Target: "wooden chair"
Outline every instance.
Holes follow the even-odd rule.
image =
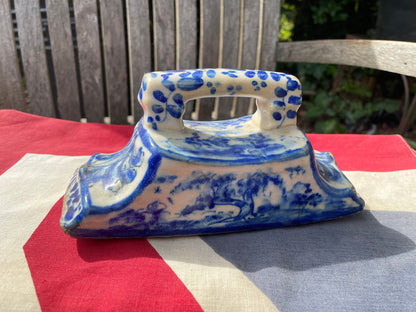
[[[92,122],[133,123],[140,118],[141,112],[136,99],[142,75],[146,72],[160,70],[218,67],[231,68],[260,68],[266,70],[275,70],[277,62],[308,62],[341,64],[367,67],[390,71],[410,76],[416,76],[416,43],[358,40],[342,40],[278,43],[280,0],[119,0],[42,0],[0,0],[0,108],[11,108],[45,116]],[[254,111],[254,100],[244,99],[228,98],[215,99],[204,99],[188,105],[184,119],[223,119],[245,115]],[[416,97],[407,110],[416,105]]]

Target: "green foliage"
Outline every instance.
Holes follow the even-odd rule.
[[[351,1],[347,0],[320,0],[318,5],[312,5],[311,7],[312,15],[314,23],[323,25],[329,22],[336,21],[334,22],[342,21],[346,21],[348,18],[348,14],[345,10],[345,6]]]
[[[295,6],[293,4],[283,3],[281,7],[281,15],[279,31],[279,41],[291,41],[293,33],[296,10]]]
[[[378,9],[378,0],[282,0],[282,5],[281,16],[284,29],[281,29],[280,36],[281,40],[286,41],[286,37],[292,40],[327,39],[335,38],[344,39],[347,34],[365,34],[374,33]],[[294,24],[294,28],[287,28],[288,21]]]
[[[367,92],[363,92],[364,96],[357,98],[355,94],[347,94],[344,92],[341,94],[335,94],[321,90],[309,101],[304,101],[304,108],[306,112],[302,117],[313,125],[313,130],[317,133],[342,133],[351,132],[357,128],[362,123],[370,119],[375,114],[381,112],[389,114],[397,113],[399,108],[399,102],[395,100],[383,99],[372,101],[368,97]]]

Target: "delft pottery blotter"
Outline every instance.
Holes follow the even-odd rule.
[[[198,70],[155,72],[144,75],[138,98],[145,114],[136,126],[132,138],[124,149],[113,154],[95,154],[74,173],[65,195],[60,225],[64,232],[74,237],[139,237],[207,234],[267,228],[310,223],[348,215],[363,210],[364,203],[346,177],[337,167],[331,154],[314,151],[307,137],[296,126],[297,111],[301,103],[301,85],[295,77],[288,74],[255,70],[202,69]],[[203,122],[181,120],[188,100],[206,97],[220,97],[225,96],[251,97],[256,99],[257,111],[252,115],[230,120]]]

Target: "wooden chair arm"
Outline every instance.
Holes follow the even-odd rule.
[[[289,42],[280,42],[277,44],[276,57],[277,62],[296,62],[334,64],[347,65],[371,68],[387,71],[404,75],[416,77],[416,43],[412,42],[393,41],[383,40],[354,40],[346,39],[344,40],[320,40]]]

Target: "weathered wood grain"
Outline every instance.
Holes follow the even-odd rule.
[[[135,123],[139,120],[144,113],[138,103],[137,97],[140,88],[141,80],[144,74],[152,70],[151,65],[152,53],[151,55],[150,26],[150,13],[148,4],[148,0],[128,0],[126,6],[128,41],[130,92],[130,101]]]
[[[256,65],[257,55],[258,49],[257,48],[259,31],[260,13],[260,1],[254,1],[244,0],[244,10],[243,41],[242,53],[241,68],[248,69],[255,69],[257,64]],[[238,101],[235,113],[235,117],[239,117],[244,116],[248,114],[249,107],[251,99],[247,98],[239,98]]]
[[[176,69],[192,69],[196,68],[197,64],[197,4],[195,0],[176,0],[175,4],[176,16]]]
[[[176,40],[176,69],[192,69],[198,67],[197,58],[198,51],[197,42],[197,2],[196,0],[175,0]],[[183,117],[185,119],[191,119],[191,115],[196,101],[191,101],[187,103],[186,110]]]
[[[80,121],[81,117],[81,110],[76,70],[74,51],[71,28],[68,1],[48,0],[46,4],[49,34],[53,62],[57,95],[57,107],[61,118],[76,121]]]
[[[153,21],[154,29],[153,27],[154,36],[153,40],[154,46],[154,58],[155,70],[163,71],[166,70],[171,70],[175,69],[175,31],[174,0],[153,0]]]
[[[276,60],[279,62],[297,62],[314,63],[337,64],[372,68],[416,77],[416,43],[408,42],[373,40],[316,40],[317,41],[282,42],[277,44]]]
[[[260,69],[265,70],[274,71],[276,66],[276,62],[275,58],[276,52],[276,44],[278,40],[279,31],[280,11],[280,0],[264,0],[263,21],[263,29],[261,47],[260,65],[259,66]]]
[[[128,88],[126,54],[123,9],[123,5],[122,0],[100,0],[100,9],[102,29],[103,51],[105,70],[107,101],[112,124],[126,124],[127,120],[129,103],[128,98]]]
[[[17,56],[13,31],[13,27],[11,17],[11,12],[9,0],[0,0],[0,80],[0,109],[11,108],[23,111],[26,109],[25,104]]]
[[[201,0],[200,7],[200,36],[199,59],[199,67],[204,68],[218,68],[220,36],[221,36],[220,29],[220,24],[219,22],[221,17],[220,0]],[[214,98],[199,99],[199,113],[198,120],[211,120],[211,112],[213,111],[215,100]]]
[[[96,0],[74,0],[74,13],[77,39],[79,64],[81,80],[83,102],[85,114],[88,122],[103,122],[105,113],[105,105],[101,54],[99,28],[98,21],[97,4]]]
[[[42,31],[39,1],[33,0],[15,0],[16,15],[22,59],[27,91],[29,99],[29,112],[39,115],[50,117],[55,117],[50,81],[46,58],[44,43],[44,39]]]
[[[240,0],[223,0],[224,9],[224,13],[223,34],[222,32],[223,39],[222,62],[221,67],[226,68],[238,68],[239,66],[238,61],[239,53],[240,25]],[[233,105],[234,98],[226,97],[220,99],[218,109],[218,120],[229,119],[230,115]]]

